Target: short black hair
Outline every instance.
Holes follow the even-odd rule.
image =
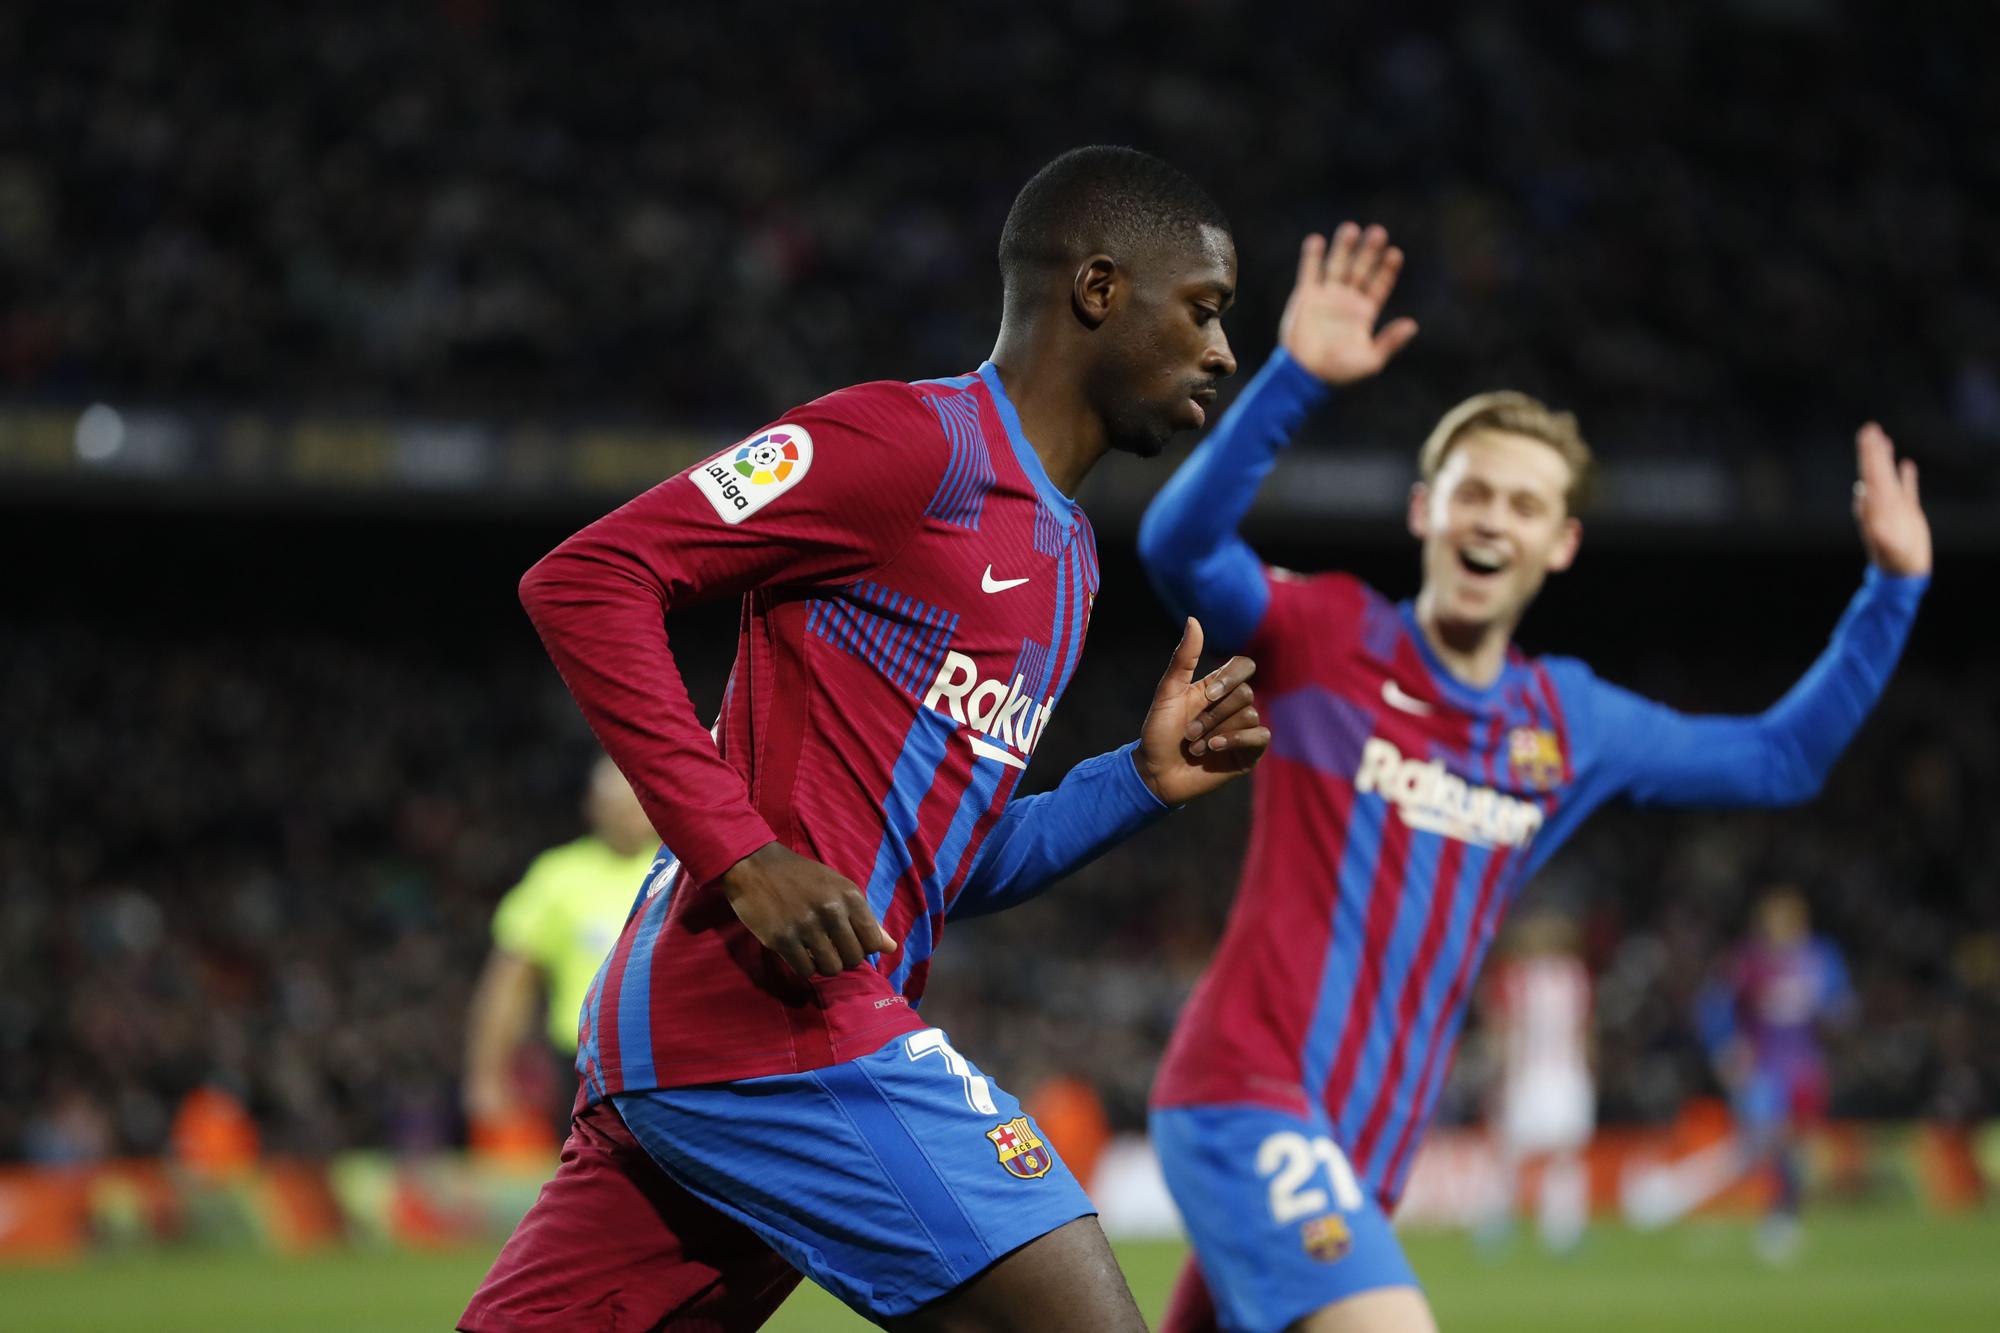
[[[1126,146],[1094,145],[1071,149],[1047,164],[1028,181],[1014,201],[1000,236],[999,259],[1004,282],[1010,287],[1041,266],[1068,264],[1094,251],[1125,258],[1168,241],[1198,242],[1200,229],[1208,226],[1229,232],[1229,221],[1214,200],[1189,175],[1162,159]]]

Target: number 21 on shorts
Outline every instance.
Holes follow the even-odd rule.
[[[1328,1136],[1310,1138],[1296,1131],[1282,1131],[1269,1136],[1261,1143],[1256,1156],[1256,1174],[1269,1180],[1269,1202],[1274,1221],[1281,1226],[1302,1217],[1325,1212],[1329,1206],[1328,1192],[1315,1183],[1316,1166],[1323,1165],[1332,1190],[1332,1205],[1345,1214],[1361,1209],[1366,1198],[1343,1151]]]

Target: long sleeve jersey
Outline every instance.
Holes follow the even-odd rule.
[[[1164,811],[1138,775],[1128,747],[1077,766],[1053,792],[1010,800],[1077,664],[1099,579],[1094,539],[1084,513],[1049,481],[991,365],[949,380],[861,385],[823,397],[651,490],[567,540],[523,578],[523,603],[598,739],[628,778],[666,846],[582,1006],[578,1062],[587,1101],[623,1091],[810,1069],[854,1058],[923,1023],[914,1015],[945,920],[1018,902]],[[739,859],[774,840],[854,881],[899,948],[833,978],[799,978],[739,923],[717,879]],[[737,656],[716,727],[698,722],[672,655],[663,617],[673,608],[721,595],[743,598]]]
[[[1164,599],[1259,661],[1259,702],[1273,733],[1273,747],[1255,775],[1250,845],[1224,938],[1179,1023],[1153,1089],[1156,1106],[1250,1101],[1293,1111],[1323,1105],[1343,1151],[1386,1208],[1394,1205],[1438,1096],[1478,968],[1503,912],[1526,881],[1595,808],[1616,797],[1660,805],[1782,805],[1810,798],[1877,698],[1898,658],[1927,580],[1869,574],[1820,657],[1779,703],[1758,716],[1688,716],[1602,680],[1577,659],[1510,654],[1498,678],[1482,689],[1456,679],[1434,655],[1408,603],[1394,604],[1347,575],[1296,576],[1261,564],[1236,529],[1281,448],[1326,390],[1281,351],[1154,501],[1141,527],[1141,554]]]

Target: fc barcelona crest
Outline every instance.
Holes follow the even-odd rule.
[[[1034,1179],[1047,1175],[1053,1164],[1053,1157],[1026,1117],[1017,1117],[986,1132],[986,1136],[996,1148],[999,1164],[1012,1175],[1022,1179]]]
[[[1337,1214],[1328,1214],[1310,1220],[1303,1225],[1301,1232],[1302,1245],[1306,1253],[1315,1260],[1331,1263],[1343,1258],[1351,1249],[1353,1241],[1351,1230],[1343,1217]]]
[[[1510,731],[1508,739],[1509,762],[1513,772],[1524,785],[1541,790],[1548,790],[1560,785],[1564,769],[1564,760],[1560,743],[1556,735],[1549,730],[1531,727],[1516,727]]]

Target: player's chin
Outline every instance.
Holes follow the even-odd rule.
[[[1507,599],[1497,587],[1474,583],[1461,579],[1453,579],[1448,586],[1442,603],[1448,608],[1454,621],[1463,626],[1481,626],[1502,619],[1507,607]]]
[[[1135,422],[1117,434],[1112,441],[1112,447],[1118,451],[1148,459],[1156,457],[1165,451],[1174,434],[1189,428],[1166,420],[1153,419],[1143,422]]]

